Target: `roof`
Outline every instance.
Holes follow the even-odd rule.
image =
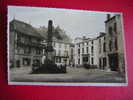
[[[104,37],[106,34],[107,33],[101,32],[100,32],[98,37],[96,38]]]
[[[115,19],[116,16],[115,16],[111,17],[111,18],[106,20],[105,23],[106,23],[114,19]]]
[[[29,24],[26,23],[15,19],[11,21],[10,24],[10,29],[12,29],[26,35],[32,36],[40,38],[43,38],[37,31],[34,27]]]

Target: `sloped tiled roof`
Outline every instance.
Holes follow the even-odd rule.
[[[46,40],[47,38],[48,32],[47,34],[48,29],[49,28],[45,27],[36,28],[29,24],[15,19],[11,21],[10,24],[10,29],[12,29],[21,33],[24,34],[31,36],[32,36],[44,39]],[[53,26],[53,41],[61,42],[66,43],[71,43],[72,41],[68,35],[67,37],[67,35],[58,25],[55,29]]]
[[[24,34],[31,36],[38,37],[39,38],[43,38],[34,27],[29,24],[26,23],[15,19],[11,21],[10,24],[10,29],[12,29],[21,33]]]

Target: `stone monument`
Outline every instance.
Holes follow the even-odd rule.
[[[53,31],[53,25],[51,24],[53,24],[52,20],[49,20],[48,23],[48,30],[47,34],[48,32],[47,37],[47,42],[46,46],[47,44],[46,49],[46,59],[53,61],[54,61],[54,50],[52,45]]]
[[[55,51],[52,45],[53,41],[53,34],[57,34],[55,33],[54,32],[53,27],[52,23],[53,24],[52,20],[49,20],[48,23],[48,28],[47,35],[46,46],[45,51],[46,55],[46,59],[44,60],[44,64],[43,64],[34,70],[33,71],[32,73],[66,73],[66,67],[64,66],[65,67],[60,67],[56,65],[54,60],[55,52]]]

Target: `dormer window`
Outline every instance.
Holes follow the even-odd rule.
[[[118,50],[117,39],[116,37],[115,40],[115,49]]]
[[[112,51],[112,41],[110,39],[109,46],[109,50]]]

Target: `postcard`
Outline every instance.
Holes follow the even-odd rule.
[[[118,12],[119,13],[82,10],[66,9],[39,7],[12,6],[11,6],[8,6],[8,17],[7,32],[8,40],[7,38],[8,68],[8,85],[42,85],[75,86],[127,86],[127,70],[124,33],[123,28],[123,20],[122,13]]]

